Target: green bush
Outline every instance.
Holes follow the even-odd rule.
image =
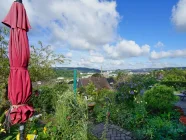
[[[115,98],[115,92],[112,91],[107,89],[102,89],[98,91],[98,99],[96,100],[96,104],[94,108],[94,114],[97,122],[103,122],[105,121],[109,111],[110,111],[110,107],[113,105]]]
[[[179,123],[177,119],[177,121],[173,121],[166,118],[163,118],[159,116],[155,116],[148,119],[146,124],[143,127],[143,128],[136,130],[135,135],[136,133],[136,138],[139,140],[145,140],[143,139],[154,140],[179,140],[183,139],[182,136],[183,136],[186,129],[185,126]]]
[[[174,102],[176,101],[176,97],[173,93],[173,89],[169,87],[162,85],[158,85],[149,90],[145,92],[144,96],[145,102],[147,102],[146,106],[147,110],[154,113],[163,112],[169,111],[172,107]]]
[[[162,81],[161,84],[164,85],[168,86],[169,87],[173,87],[176,89],[174,90],[178,90],[185,89],[186,87],[186,82],[184,81]]]
[[[33,105],[36,110],[43,111],[49,113],[52,111],[52,113],[55,109],[55,105],[57,100],[57,96],[58,94],[62,94],[69,88],[67,84],[58,84],[60,85],[56,85],[53,87],[43,86],[39,88],[39,94],[37,95],[36,96],[34,92],[30,101],[31,105],[32,103]]]
[[[79,140],[86,140],[87,138],[87,108],[86,103],[81,97],[77,97],[77,101],[74,97],[74,95],[72,91],[68,91],[61,95],[58,95],[58,98],[55,110],[56,110],[54,120],[54,125],[53,123],[48,126],[50,136],[54,138],[55,139],[61,139],[70,140],[74,139]]]
[[[87,140],[88,128],[87,123],[88,115],[86,102],[81,96],[77,96],[77,98],[74,97],[74,95],[73,91],[69,90],[63,92],[59,89],[57,93],[57,99],[56,97],[54,108],[55,112],[51,114],[48,114],[44,113],[42,117],[39,120],[35,119],[31,122],[28,122],[26,128],[26,133],[29,134],[33,134],[34,130],[36,132],[38,136],[37,140]],[[52,90],[55,91],[55,89]]]
[[[142,125],[146,123],[147,112],[145,108],[145,102],[142,97],[143,96],[137,95],[139,96],[134,97],[134,106],[133,108],[129,108],[126,104],[113,104],[111,107],[110,112],[110,116],[111,120],[113,123],[118,125],[126,129],[133,130],[139,129],[143,126]]]

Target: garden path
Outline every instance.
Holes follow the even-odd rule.
[[[181,107],[184,112],[184,115],[186,115],[186,98],[183,99],[185,100],[180,100],[174,105]]]
[[[100,124],[94,126],[92,130],[92,134],[98,138],[101,139],[102,135],[102,134],[104,131],[105,129],[106,130],[105,133],[106,131],[105,135],[107,140],[133,140],[134,138],[132,136],[131,132],[127,131],[123,129],[118,126],[109,124],[107,125],[106,129],[103,128],[105,128],[105,124],[104,123],[100,123]]]

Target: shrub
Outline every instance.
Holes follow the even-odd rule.
[[[142,140],[146,139],[151,140],[173,140],[182,139],[182,135],[183,135],[186,129],[185,130],[185,126],[177,122],[172,121],[165,118],[159,117],[160,116],[156,116],[148,119],[147,124],[141,129],[136,130],[136,137],[138,140]]]
[[[173,93],[173,89],[169,87],[163,85],[159,85],[157,86],[156,86],[149,90],[145,92],[144,97],[145,101],[147,102],[146,107],[148,111],[155,113],[160,112],[164,112],[169,111],[172,107],[175,100],[176,102],[176,97]]]
[[[139,96],[134,97],[134,106],[133,108],[129,108],[126,104],[118,104],[120,105],[114,104],[112,105],[110,111],[111,109],[110,113],[111,121],[116,124],[126,129],[133,130],[139,129],[143,126],[142,125],[146,123],[147,112],[145,108],[145,102],[142,97],[143,96],[137,95]]]
[[[59,85],[55,85],[54,87],[50,87],[46,86],[40,87],[39,91],[38,91],[39,93],[35,95],[34,93],[31,98],[30,103],[32,103],[34,107],[35,108],[42,111],[49,113],[51,112],[49,111],[53,111],[55,110],[55,106],[57,98],[58,93],[59,94],[63,94],[69,87],[65,84],[61,84]]]
[[[55,101],[56,103],[54,107],[55,111],[53,114],[43,114],[42,118],[38,120],[37,119],[27,123],[26,132],[28,134],[32,134],[36,132],[38,136],[37,140],[88,140],[87,135],[88,131],[87,122],[88,117],[87,108],[86,102],[82,97],[78,96],[75,99],[73,91],[69,90],[65,91],[66,92],[61,93],[60,89],[57,94],[57,98],[58,97]]]
[[[74,96],[73,92],[69,91],[68,91],[63,94],[58,96],[58,98],[55,111],[56,110],[54,119],[54,123],[47,127],[49,127],[49,133],[54,135],[51,136],[55,139],[75,139],[79,140],[81,139],[86,140],[87,138],[87,108],[86,103],[81,97],[77,97],[77,102],[76,100],[74,97]],[[54,130],[53,132],[54,128],[56,128],[55,131]]]
[[[186,88],[186,82],[184,81],[162,81],[161,84],[171,87],[173,87],[177,90],[184,89]]]
[[[119,83],[116,87],[118,93],[116,95],[116,103],[120,104],[123,103],[127,105],[128,106],[133,106],[134,96],[136,96],[140,91],[139,92],[139,88],[138,84],[130,82],[122,82],[124,83]]]

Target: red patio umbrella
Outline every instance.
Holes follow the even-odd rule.
[[[31,27],[29,23],[24,5],[22,4],[22,0],[18,0],[14,2],[13,3],[9,12],[6,17],[2,22],[4,24],[10,28],[9,52],[10,72],[8,82],[8,98],[11,104],[11,106],[9,110],[8,116],[10,124],[13,125],[19,123],[24,123],[33,115],[34,111],[33,107],[29,106],[27,103],[32,93],[32,89],[31,82],[28,70],[27,71],[30,55],[30,53],[28,40],[27,33]]]

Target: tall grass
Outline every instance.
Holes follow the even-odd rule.
[[[87,125],[88,115],[86,102],[83,98],[79,96],[76,99],[74,96],[73,92],[69,90],[64,93],[65,94],[59,95],[58,96],[58,97],[56,105],[55,118],[57,129],[59,130],[57,136],[58,138],[56,139],[81,140],[86,140],[87,138]]]

